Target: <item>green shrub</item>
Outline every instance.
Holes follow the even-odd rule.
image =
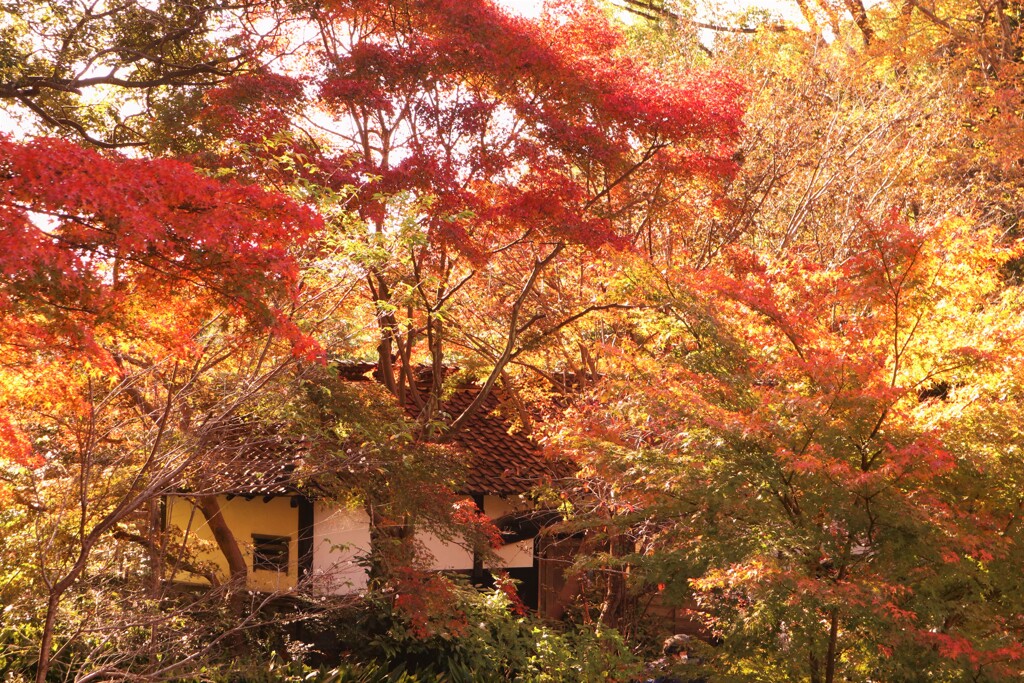
[[[420,615],[409,615],[392,593],[372,593],[350,613],[332,619],[347,662],[371,664],[393,673],[417,675],[419,681],[434,679],[459,683],[487,681],[561,682],[607,680],[628,680],[640,674],[640,663],[613,629],[556,628],[533,617],[518,613],[506,590],[499,586],[492,590],[484,591],[448,579],[444,599],[431,606],[445,609],[431,612],[430,622],[424,625]]]

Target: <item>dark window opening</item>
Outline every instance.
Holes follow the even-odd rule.
[[[253,569],[287,573],[289,568],[289,551],[290,537],[259,535],[253,534]]]

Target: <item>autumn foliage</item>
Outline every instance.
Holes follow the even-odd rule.
[[[522,643],[529,619],[510,582],[498,575],[490,617],[460,583],[422,570],[416,530],[472,541],[480,557],[504,543],[494,524],[457,492],[462,464],[452,440],[485,405],[578,469],[572,480],[548,482],[529,497],[547,519],[540,538],[576,543],[560,570],[559,609],[616,654],[614,627],[644,654],[681,627],[704,643],[683,677],[730,681],[1013,681],[1024,672],[1022,333],[1021,9],[1000,0],[882,2],[795,0],[799,24],[753,14],[707,19],[684,3],[620,1],[635,21],[594,0],[556,0],[528,19],[487,0],[400,0],[130,4],[104,12],[33,0],[20,21],[1,26],[0,81],[0,98],[46,134],[0,135],[0,530],[35,551],[0,550],[0,606],[42,634],[25,647],[39,683],[81,662],[82,676],[185,677],[231,650],[190,611],[168,612],[161,571],[173,540],[159,524],[159,498],[184,486],[208,503],[217,442],[227,425],[266,424],[320,453],[322,491],[369,510],[371,605],[384,605],[408,652],[427,643],[478,643],[480,629]],[[207,600],[243,639],[251,624],[240,605],[247,571],[237,540],[221,534],[230,576],[211,576]],[[579,652],[537,673],[548,643],[537,637],[518,666],[543,680],[584,676]],[[328,359],[361,359],[375,380],[352,389]],[[131,596],[147,629],[120,629],[126,615],[104,591]],[[475,399],[452,415],[451,392],[472,387]],[[180,639],[197,652],[169,653]]]
[[[450,245],[479,262],[513,240],[565,240],[593,247],[624,240],[614,227],[615,211],[643,185],[631,181],[634,172],[714,176],[732,170],[729,143],[739,131],[738,84],[723,77],[665,73],[629,51],[622,34],[598,9],[584,2],[555,5],[537,22],[511,17],[487,2],[335,3],[321,20],[359,27],[346,38],[331,30],[321,56],[328,67],[317,82],[323,106],[358,132],[342,150],[354,156],[350,172],[373,180],[360,186],[367,201],[362,211],[370,222],[380,224],[387,212],[379,195],[408,191],[433,197],[427,229],[434,249]]]
[[[315,215],[278,195],[253,187],[201,177],[188,165],[175,161],[108,157],[66,141],[44,138],[21,144],[6,138],[0,141],[0,163],[4,171],[0,209],[3,213],[4,336],[10,345],[24,350],[63,349],[87,354],[102,362],[103,351],[96,336],[99,328],[118,329],[121,334],[183,342],[188,339],[190,317],[181,314],[159,326],[160,310],[192,299],[192,306],[208,306],[212,301],[263,326],[276,324],[272,301],[288,302],[298,277],[297,262],[290,251],[300,246],[319,226]],[[137,314],[147,304],[154,306],[148,321]]]
[[[293,341],[297,353],[315,355],[316,347],[280,311],[294,297],[298,274],[295,250],[318,229],[318,217],[286,198],[257,188],[205,178],[182,162],[106,156],[68,141],[40,138],[23,144],[4,137],[0,142],[3,283],[0,290],[4,366],[41,378],[58,371],[62,384],[44,393],[51,402],[64,400],[73,412],[85,411],[89,398],[78,394],[71,367],[81,363],[117,377],[121,354],[153,358],[168,354],[184,357],[196,349],[196,333],[219,309],[257,329],[273,329]],[[3,449],[14,462],[40,464],[23,432],[5,415]],[[23,400],[33,404],[44,387],[16,381],[17,374],[5,382],[5,402]],[[18,414],[15,403],[7,403],[10,416]]]
[[[658,529],[639,538],[652,580],[693,596],[726,649],[737,647],[730,669],[741,672],[779,651],[789,676],[824,675],[829,665],[899,677],[912,652],[917,666],[937,672],[960,665],[1010,674],[1023,653],[1013,635],[986,630],[991,622],[1015,623],[1019,603],[1014,588],[995,577],[1019,559],[1019,549],[1007,534],[1017,517],[1011,461],[991,456],[1006,445],[995,433],[985,438],[990,418],[979,407],[1004,391],[1006,378],[988,384],[1018,337],[1001,315],[1016,300],[1000,294],[999,265],[1009,254],[965,228],[913,227],[892,213],[884,222],[863,224],[842,265],[828,269],[796,253],[772,260],[739,246],[728,250],[721,268],[659,275],[646,283],[660,310],[672,311],[678,322],[659,326],[655,315],[639,312],[629,322],[658,354],[656,365],[628,351],[612,362],[610,376],[573,412],[591,437],[578,441],[584,474],[612,482],[624,533],[636,533],[643,518]],[[969,611],[960,605],[973,594]]]

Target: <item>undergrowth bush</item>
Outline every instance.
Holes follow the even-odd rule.
[[[443,585],[432,581],[431,590],[440,591],[440,597],[430,603],[434,611],[428,615],[404,609],[401,596],[386,592],[372,593],[348,614],[331,618],[347,662],[372,664],[397,674],[415,673],[418,681],[437,680],[464,683],[480,681],[569,682],[630,680],[640,673],[640,663],[614,629],[575,627],[557,628],[521,611],[501,582],[493,590],[483,591],[445,577]]]
[[[330,608],[320,600],[297,604],[280,613],[262,614],[252,627],[240,629],[211,648],[212,641],[238,625],[227,613],[211,610],[162,624],[159,642],[146,629],[126,629],[103,646],[98,639],[58,627],[54,647],[60,651],[47,680],[73,680],[113,665],[112,670],[143,675],[163,669],[160,679],[202,683],[314,683],[475,683],[481,681],[517,681],[539,683],[634,680],[640,673],[640,664],[617,631],[600,628],[554,626],[524,612],[509,583],[500,581],[494,589],[482,591],[460,580],[430,573],[410,575],[341,608]],[[33,679],[39,639],[37,621],[28,616],[0,624],[0,681],[25,681]]]

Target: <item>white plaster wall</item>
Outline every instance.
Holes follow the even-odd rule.
[[[473,566],[473,554],[469,549],[457,543],[454,539],[450,542],[444,541],[432,533],[424,531],[416,531],[416,539],[425,549],[430,556],[429,569],[438,571],[471,570]]]
[[[533,567],[534,561],[534,543],[533,539],[529,539],[517,543],[506,545],[496,551],[500,561],[497,568],[526,568]]]
[[[417,539],[431,555],[430,568],[437,571],[471,570],[473,565],[473,553],[455,540],[446,542],[429,532],[417,531]],[[532,567],[534,563],[534,543],[532,539],[505,546],[497,550],[499,561],[494,568],[513,568]],[[483,513],[493,520],[514,511],[531,508],[531,502],[517,498],[506,499],[498,496],[486,495],[483,501]]]
[[[313,565],[315,590],[322,594],[343,594],[357,591],[365,587],[367,579],[364,569],[353,561],[356,556],[368,554],[370,547],[369,517],[363,510],[341,509],[320,503],[314,503],[314,544]],[[428,569],[439,571],[470,570],[473,565],[473,553],[454,540],[447,542],[430,532],[419,530],[416,534],[416,540],[428,554]]]
[[[364,510],[351,509],[314,502],[313,554],[313,573],[314,591],[321,594],[339,595],[360,591],[366,587],[367,577],[364,567],[356,563],[355,558],[369,554],[370,544],[369,517]]]
[[[534,542],[532,538],[518,543],[506,545],[496,551],[500,561],[499,568],[515,568],[532,567],[534,563]],[[511,512],[524,510],[532,507],[530,503],[519,498],[508,499],[496,496],[489,495],[484,497],[483,504],[483,511],[491,520],[495,520],[502,516]]]

